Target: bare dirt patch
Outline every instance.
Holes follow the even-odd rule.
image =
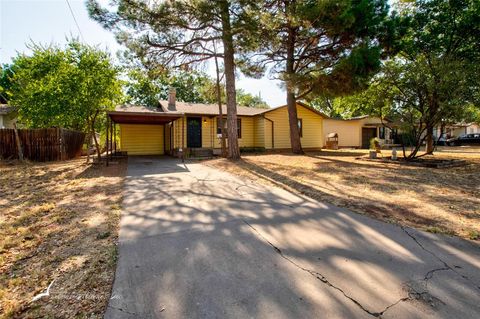
[[[45,163],[0,163],[0,318],[101,318],[109,298],[114,275],[116,260],[116,247],[122,188],[126,165],[124,162],[110,167],[84,165],[84,159],[63,162]],[[33,297],[45,291],[50,284],[50,295],[32,302]]]
[[[355,158],[366,155],[366,151],[359,150],[341,151],[326,151],[311,153],[305,155],[277,154],[251,155],[243,156],[243,160],[236,162],[220,159],[206,161],[207,165],[225,170],[238,175],[264,183],[277,185],[321,201],[348,208],[354,211],[371,216],[384,221],[406,225],[429,231],[454,235],[469,239],[478,239],[480,235],[480,150],[475,151],[460,149],[442,149],[437,153],[436,158],[455,158],[467,160],[468,166],[439,169],[418,167],[363,161]],[[387,151],[382,151],[386,156],[391,154]]]

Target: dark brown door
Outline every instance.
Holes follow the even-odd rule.
[[[377,129],[375,128],[362,128],[362,148],[365,149],[369,149],[370,147],[370,143],[371,139],[377,137]]]
[[[188,117],[187,120],[187,147],[192,148],[201,148],[202,146],[202,118],[200,117]]]

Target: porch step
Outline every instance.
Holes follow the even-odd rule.
[[[213,157],[213,151],[212,149],[202,148],[193,148],[191,149],[190,150],[190,157],[199,158],[209,158]]]

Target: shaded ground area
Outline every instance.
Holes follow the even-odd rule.
[[[321,201],[325,201],[335,205],[345,207],[381,220],[410,226],[436,233],[454,234],[467,239],[478,239],[480,235],[480,148],[443,148],[437,153],[436,158],[456,158],[468,160],[469,165],[463,167],[440,169],[426,168],[362,161],[355,158],[365,155],[366,151],[358,150],[312,152],[302,156],[287,154],[270,154],[243,156],[243,161],[233,162],[222,159],[206,162],[208,165],[260,182],[283,187]]]
[[[459,239],[426,233],[386,223],[274,187],[253,182],[198,163],[138,157],[129,160],[119,239],[119,260],[112,294],[105,318],[397,318],[477,318],[480,311],[480,248],[477,244]]]
[[[94,167],[85,165],[83,159],[63,162],[43,163],[0,163],[0,318],[101,318],[110,294],[116,260],[116,245],[120,209],[121,193],[126,163],[108,167]],[[51,283],[50,296],[31,302],[32,298],[46,289]]]

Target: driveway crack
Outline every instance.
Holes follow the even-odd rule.
[[[336,286],[332,283],[322,274],[316,271],[308,269],[300,265],[288,257],[284,255],[280,248],[276,246],[272,243],[266,238],[254,227],[249,223],[244,220],[242,221],[248,226],[263,240],[267,243],[283,258],[296,267],[310,274],[323,283],[334,289],[338,291],[346,298],[352,302],[357,306],[364,312],[374,317],[380,317],[385,310],[382,312],[374,312],[369,310],[364,306],[357,300],[351,296],[346,293],[342,288]],[[402,300],[395,302],[397,303]]]
[[[444,266],[443,268],[435,269],[434,268],[433,272],[441,270],[447,270],[447,269],[452,271],[469,282],[472,283],[469,278],[469,277],[460,273],[438,256],[432,251],[424,247],[416,237],[408,231],[406,227],[402,226],[400,226],[403,231],[422,249],[430,254],[443,264]],[[480,289],[480,287],[476,287],[474,288]],[[429,275],[428,272],[426,276]]]
[[[121,312],[131,315],[135,316],[138,315],[134,312],[130,312],[121,308],[114,307],[110,305],[107,306],[107,307]]]

